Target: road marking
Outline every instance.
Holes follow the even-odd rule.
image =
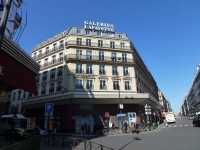
[[[174,127],[172,128],[181,127],[189,127],[194,125],[190,124],[189,125],[187,124],[183,125],[175,125],[165,126],[162,128],[169,128]]]

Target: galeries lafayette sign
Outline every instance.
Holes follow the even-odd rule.
[[[114,32],[114,25],[112,24],[100,22],[88,21],[84,21],[84,27],[85,29],[98,30],[109,32]]]

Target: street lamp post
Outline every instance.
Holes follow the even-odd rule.
[[[119,94],[119,104],[118,104],[118,108],[120,110],[120,114],[122,114],[122,110],[124,107],[123,104],[121,103],[121,93],[120,92],[122,92],[120,91],[120,83],[119,82],[120,79],[119,79],[119,71],[116,72],[117,75],[117,80],[118,80],[118,94]],[[112,61],[115,61],[116,63],[115,65],[116,65],[116,67],[119,67],[117,66],[117,60],[120,61],[121,60],[121,57],[118,57],[118,58],[117,57],[111,57]],[[117,58],[117,59],[116,58]]]

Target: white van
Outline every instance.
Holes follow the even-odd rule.
[[[176,121],[175,117],[173,113],[166,113],[166,117],[165,115],[167,123],[175,123]]]

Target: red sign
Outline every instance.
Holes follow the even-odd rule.
[[[8,54],[1,50],[0,51],[0,65],[1,67],[0,72],[1,70],[0,79],[0,87],[6,90],[10,90],[18,88],[32,93],[36,93],[37,92],[36,83],[36,78],[35,80],[36,74],[18,61],[14,58]]]
[[[105,117],[108,118],[109,118],[109,112],[105,112]]]

